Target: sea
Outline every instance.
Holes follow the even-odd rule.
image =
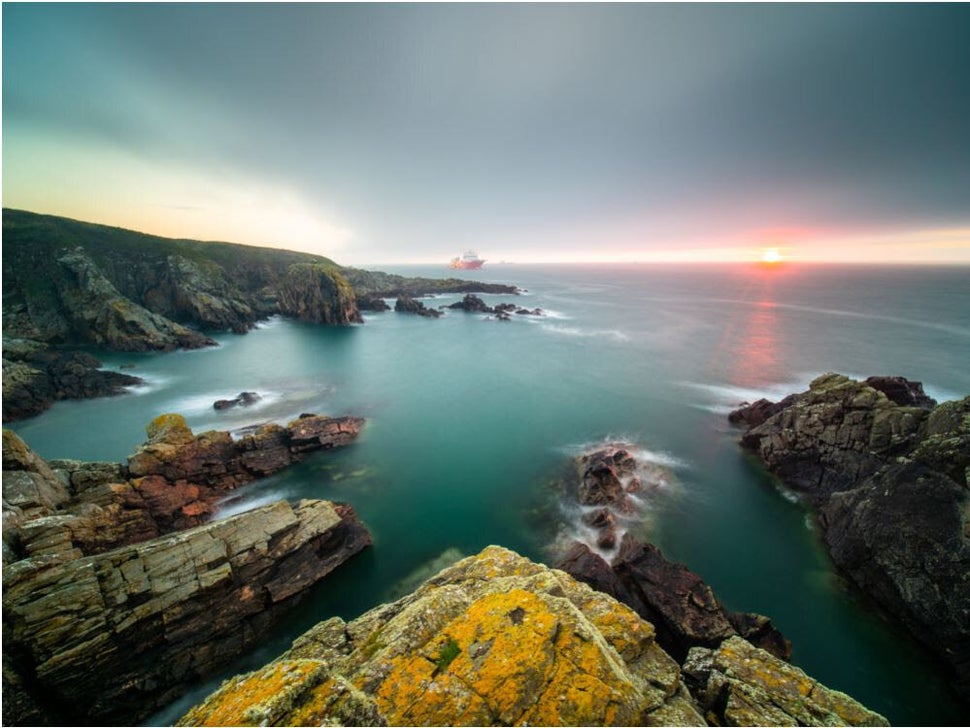
[[[967,713],[928,654],[837,574],[824,549],[810,510],[741,452],[728,412],[743,402],[801,391],[822,372],[838,372],[855,377],[898,375],[921,381],[929,394],[941,401],[970,395],[970,271],[966,268],[779,265],[492,265],[463,277],[518,285],[521,295],[481,295],[489,305],[509,301],[544,315],[513,315],[511,322],[450,309],[438,320],[393,312],[366,313],[365,324],[333,329],[273,317],[245,335],[217,334],[218,348],[157,354],[99,354],[106,367],[139,375],[146,383],[119,397],[56,403],[48,412],[12,427],[43,457],[123,461],[145,438],[145,426],[160,413],[181,412],[194,430],[234,430],[259,422],[286,422],[305,412],[364,415],[368,423],[353,446],[317,456],[233,494],[219,511],[222,517],[279,499],[324,498],[351,503],[373,535],[374,545],[327,577],[257,648],[149,720],[152,725],[168,725],[232,674],[262,666],[314,623],[335,615],[348,619],[405,592],[449,559],[498,544],[548,564],[563,539],[588,537],[562,499],[562,480],[575,456],[599,445],[619,441],[634,449],[649,481],[638,522],[624,524],[703,577],[729,609],[767,614],[793,643],[793,663],[829,687],[844,691],[899,725],[965,724]],[[213,401],[253,390],[263,398],[253,407],[215,411]],[[383,267],[403,275],[450,276],[445,267]],[[458,294],[424,298],[428,307],[444,306],[460,299]]]

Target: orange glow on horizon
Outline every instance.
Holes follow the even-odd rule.
[[[772,265],[782,262],[782,255],[778,248],[767,248],[762,251],[761,258],[762,262],[771,265]]]

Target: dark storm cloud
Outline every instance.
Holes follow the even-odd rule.
[[[141,154],[287,181],[361,228],[376,257],[398,245],[453,245],[452,240],[486,240],[524,229],[554,230],[689,210],[696,217],[735,214],[741,221],[763,214],[847,226],[965,222],[970,205],[970,7],[958,5],[354,5],[4,5],[4,135],[28,127],[128,148]]]

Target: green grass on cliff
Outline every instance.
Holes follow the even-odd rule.
[[[214,262],[227,269],[248,263],[255,265],[313,263],[340,268],[333,260],[322,256],[292,251],[230,243],[167,238],[126,229],[8,208],[3,208],[3,241],[4,257],[22,248],[56,250],[81,246],[96,260],[104,255],[120,252],[136,253],[140,256],[159,257],[177,254],[201,264]]]

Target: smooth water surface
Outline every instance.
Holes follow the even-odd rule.
[[[941,675],[920,650],[841,583],[819,543],[806,509],[781,494],[761,470],[743,456],[725,414],[742,401],[803,390],[813,377],[830,370],[856,376],[898,374],[922,381],[931,395],[944,400],[970,394],[970,291],[966,269],[919,268],[590,266],[547,267],[508,265],[466,274],[527,288],[522,296],[481,296],[490,303],[509,300],[548,311],[545,317],[514,316],[508,324],[453,310],[437,321],[390,312],[367,315],[365,325],[335,330],[273,318],[248,335],[219,335],[219,348],[159,355],[103,356],[109,368],[131,363],[148,384],[123,397],[56,404],[48,413],[14,427],[44,457],[122,460],[144,439],[144,426],[161,412],[182,412],[194,430],[235,428],[265,420],[288,421],[302,412],[363,415],[369,420],[357,444],[336,453],[323,454],[240,492],[230,511],[279,498],[323,497],[352,503],[374,536],[374,547],[336,571],[255,651],[230,669],[250,669],[272,658],[308,626],[335,614],[348,619],[391,597],[403,578],[451,547],[472,555],[490,543],[504,545],[536,560],[546,560],[552,533],[542,506],[565,463],[585,446],[616,438],[634,444],[669,473],[669,487],[649,502],[645,528],[670,558],[684,562],[706,580],[730,609],[767,613],[794,644],[793,661],[828,686],[847,692],[899,724],[961,723],[965,718]],[[256,407],[215,412],[211,402],[245,390],[257,391],[265,397]],[[152,720],[168,724],[218,683],[214,680]],[[446,276],[447,270],[412,268],[394,269],[407,275]],[[459,295],[425,299],[429,307],[452,303]]]

